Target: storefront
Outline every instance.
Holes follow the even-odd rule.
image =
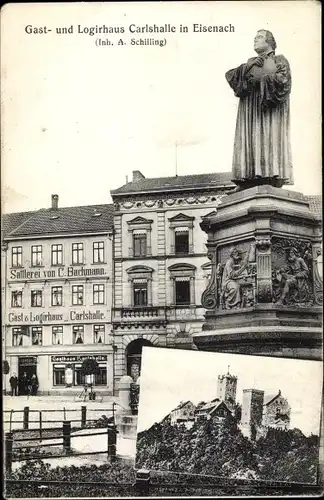
[[[60,355],[58,356],[51,356],[53,388],[66,387],[68,388],[84,386],[86,381],[85,376],[82,372],[82,362],[86,359],[93,359],[97,361],[98,365],[98,370],[94,377],[94,384],[98,389],[107,387],[108,373],[108,368],[107,363],[108,359],[107,355],[81,355],[69,356]]]

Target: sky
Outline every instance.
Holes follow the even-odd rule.
[[[59,194],[60,206],[111,203],[110,191],[124,184],[134,170],[139,170],[147,177],[170,176],[177,175],[230,171],[238,101],[224,78],[226,71],[239,65],[254,55],[253,39],[257,30],[263,28],[273,32],[277,42],[277,54],[282,53],[290,61],[292,75],[291,112],[291,136],[295,185],[289,188],[309,194],[321,194],[320,3],[311,1],[242,2],[191,2],[7,4],[1,11],[2,145],[2,208],[4,212],[26,211],[49,207],[52,192]],[[131,46],[130,41],[133,36],[152,39],[152,35],[133,35],[127,30],[130,24],[141,26],[154,23],[161,25],[168,23],[176,27],[176,33],[154,36],[168,40],[165,46]],[[84,33],[86,27],[103,25],[125,27],[125,34],[108,36],[114,46],[96,46],[97,37]],[[193,32],[193,23],[205,25],[233,25],[236,31],[225,33]],[[45,26],[53,31],[44,34],[27,34],[24,28],[28,25],[37,28]],[[56,34],[56,28],[72,26],[73,34]],[[188,33],[180,33],[180,25],[188,26]],[[117,43],[121,37],[126,44],[121,47]]]
[[[217,398],[217,381],[218,375],[227,374],[229,365],[229,372],[238,377],[236,398],[237,402],[242,403],[243,389],[253,388],[264,390],[266,394],[276,394],[280,389],[282,395],[287,399],[291,409],[291,428],[297,427],[306,435],[319,433],[322,386],[322,363],[318,361],[299,360],[280,358],[223,353],[216,353],[165,348],[143,347],[142,364],[140,382],[140,394],[138,420],[138,433],[146,429],[163,418],[181,402],[189,400],[196,404],[202,401],[209,401]]]

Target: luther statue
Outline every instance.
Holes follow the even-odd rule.
[[[283,55],[275,55],[276,42],[272,33],[266,30],[259,30],[256,35],[254,41],[254,49],[257,55],[238,67],[227,72],[226,79],[236,96],[240,99],[237,117],[233,158],[233,182],[242,187],[248,187],[259,184],[269,184],[279,187],[285,184],[293,184],[292,162],[290,140],[290,125],[289,98],[291,90],[291,76],[289,63]]]

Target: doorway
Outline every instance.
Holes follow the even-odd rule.
[[[37,357],[31,356],[24,357],[19,357],[18,360],[18,395],[26,395],[28,392],[24,378],[23,378],[25,373],[29,382],[33,374],[37,376]]]
[[[131,376],[135,383],[140,375],[141,370],[141,366],[142,348],[145,346],[154,346],[151,342],[145,339],[136,339],[130,343],[127,347],[126,351],[127,365],[127,375]]]

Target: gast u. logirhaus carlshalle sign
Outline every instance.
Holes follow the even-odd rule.
[[[70,310],[65,314],[58,314],[50,312],[39,313],[35,313],[31,311],[28,313],[8,313],[8,323],[47,323],[61,321],[83,321],[92,320],[99,321],[105,319],[105,313],[98,310],[93,311],[89,310],[85,310],[81,311]]]
[[[107,274],[105,268],[89,268],[83,267],[63,266],[52,269],[46,269],[48,270],[39,269],[30,271],[25,268],[15,269],[10,269],[10,279],[15,280],[42,279],[55,278],[83,277],[94,276],[102,276]]]

